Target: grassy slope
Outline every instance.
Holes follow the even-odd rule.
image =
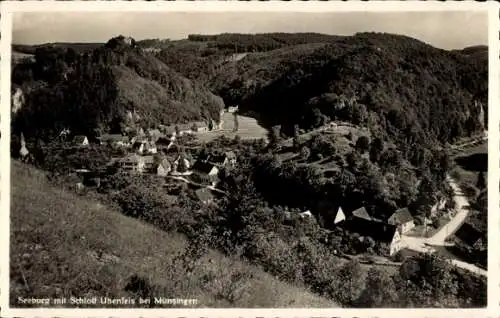
[[[56,188],[48,184],[44,173],[13,161],[12,168],[11,249],[11,299],[21,295],[52,296],[71,293],[82,296],[81,290],[93,290],[94,295],[122,296],[127,279],[134,273],[149,278],[151,282],[169,288],[177,282],[181,284],[174,297],[198,298],[200,306],[272,307],[285,306],[301,307],[305,306],[330,307],[336,305],[329,301],[311,294],[302,289],[282,283],[254,266],[230,259],[212,251],[201,262],[190,279],[169,274],[165,268],[175,254],[182,251],[187,243],[182,236],[164,232],[83,197],[79,197],[68,190]],[[245,286],[241,296],[233,303],[218,299],[217,293],[228,289],[229,285],[224,285],[224,278],[237,271],[252,273],[253,277]],[[223,280],[215,285],[201,286],[200,277],[210,271]],[[101,261],[94,255],[101,251],[107,260]],[[26,286],[31,290],[26,292]]]

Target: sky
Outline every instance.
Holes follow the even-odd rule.
[[[351,35],[357,32],[385,32],[405,35],[413,37],[437,47],[445,49],[458,49],[468,46],[488,43],[488,21],[486,12],[444,11],[446,12],[348,12],[308,13],[286,12],[117,12],[46,12],[13,13],[13,44],[39,44],[53,42],[104,42],[117,35],[130,36],[137,40],[149,38],[167,38],[173,40],[185,38],[190,34],[247,33],[286,32],[314,32],[338,35]]]

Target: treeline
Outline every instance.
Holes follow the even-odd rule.
[[[52,43],[37,45],[29,45],[13,44],[12,47],[13,51],[15,51],[27,54],[35,54],[36,49],[60,49],[62,50],[71,49],[79,53],[84,53],[100,47],[104,45],[104,43],[68,43],[61,42],[57,43]]]
[[[234,53],[239,52],[263,52],[281,48],[283,47],[302,44],[332,42],[342,37],[316,33],[273,33],[251,34],[224,33],[217,35],[201,35],[193,34],[188,36],[188,40],[200,42],[208,42],[208,46],[222,50],[226,52],[230,52]]]

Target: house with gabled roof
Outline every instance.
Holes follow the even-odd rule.
[[[226,153],[215,155],[210,155],[202,160],[207,161],[211,163],[220,167],[230,165],[234,166],[236,163],[236,157],[235,152],[231,151],[224,152]]]
[[[142,173],[145,169],[145,157],[140,156],[134,153],[132,153],[122,158],[116,159],[116,163],[120,168],[124,170],[138,172]]]
[[[461,227],[455,232],[455,238],[467,248],[472,249],[477,242],[482,239],[485,234],[480,231],[470,224],[468,223],[463,223]]]
[[[76,135],[73,139],[73,144],[80,147],[89,145],[89,141],[87,137],[88,136],[82,135]]]
[[[397,226],[401,234],[402,234],[406,233],[415,227],[413,216],[409,212],[408,208],[403,208],[397,210],[391,215],[387,221],[388,224],[391,224]]]
[[[342,227],[349,232],[359,234],[361,239],[371,237],[375,242],[385,244],[388,246],[389,251],[389,256],[391,256],[398,252],[402,247],[401,236],[396,226],[389,224],[359,217],[355,217],[347,220],[341,223]]]
[[[192,173],[191,177],[193,181],[198,182],[204,184],[208,183],[214,185],[218,182],[218,178],[219,168],[215,165],[211,163],[197,160],[192,168]]]
[[[205,132],[209,130],[208,127],[207,123],[202,121],[197,121],[192,123],[191,124],[191,130],[194,132]]]
[[[128,136],[120,135],[122,134],[105,134],[98,138],[101,144],[107,144],[112,146],[123,147],[129,147],[130,145],[130,141]]]
[[[165,176],[169,174],[172,169],[172,167],[169,161],[165,158],[157,162],[154,167],[154,172],[159,176]]]

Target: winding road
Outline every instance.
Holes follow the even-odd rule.
[[[455,192],[454,199],[456,206],[457,213],[455,215],[450,221],[431,237],[427,238],[421,237],[413,237],[402,235],[403,246],[411,250],[424,253],[435,253],[437,248],[451,245],[449,243],[445,242],[446,238],[455,233],[464,222],[468,215],[469,211],[468,209],[469,205],[468,201],[462,191],[453,179],[449,176],[447,176],[447,181]],[[472,264],[456,259],[448,259],[449,262],[456,266],[470,271],[482,276],[487,276],[487,271],[480,268]]]

